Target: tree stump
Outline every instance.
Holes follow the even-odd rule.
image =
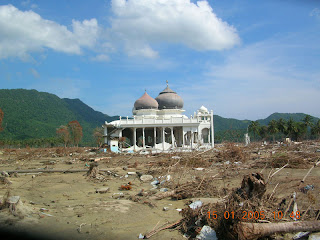
[[[90,164],[90,167],[87,173],[87,176],[91,178],[97,178],[97,177],[99,174],[99,170],[98,163],[96,162],[94,162]]]
[[[246,199],[250,199],[254,197],[261,199],[264,194],[266,191],[266,184],[262,174],[260,173],[253,173],[249,175],[245,175],[242,181],[241,188],[239,189],[238,190],[240,196]]]

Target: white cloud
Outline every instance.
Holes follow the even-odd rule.
[[[30,72],[35,78],[39,78],[40,76],[40,75],[34,68],[30,68]]]
[[[310,12],[309,16],[314,17],[318,17],[319,19],[320,15],[320,9],[316,8],[315,8]]]
[[[270,114],[276,112],[303,112],[319,117],[320,113],[318,105],[320,101],[320,78],[319,63],[314,59],[301,58],[299,53],[303,52],[305,56],[311,55],[309,53],[320,51],[317,43],[296,42],[293,35],[291,39],[286,38],[282,38],[278,36],[277,40],[268,40],[254,44],[232,51],[222,64],[212,66],[208,72],[196,84],[185,84],[189,87],[183,87],[182,91],[185,101],[185,106],[197,108],[203,104],[210,109],[214,109],[216,114],[226,117],[232,117],[244,119],[250,119],[265,118]],[[310,64],[306,64],[306,62],[315,63],[311,70]]]
[[[81,47],[94,47],[96,41],[99,33],[99,27],[96,19],[86,20],[82,22],[74,20],[72,22],[72,27],[73,31],[69,31],[66,26],[57,23],[49,20],[44,19],[39,15],[32,11],[22,11],[11,5],[0,6],[0,59],[3,58],[14,57],[27,58],[30,52],[36,52],[41,51],[45,48],[49,48],[58,51],[73,54],[81,54]]]
[[[183,44],[190,48],[201,51],[229,49],[240,42],[236,29],[220,19],[215,14],[207,1],[197,1],[196,4],[186,0],[112,0],[112,10],[115,16],[111,20],[112,26],[111,31],[116,38],[123,40],[125,45],[128,55],[140,55],[151,58],[157,57],[157,53],[152,49],[150,45],[162,42]]]
[[[110,59],[108,55],[102,54],[100,54],[96,56],[91,58],[92,61],[103,62],[108,62]]]

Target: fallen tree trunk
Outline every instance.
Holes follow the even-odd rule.
[[[257,239],[261,237],[271,235],[277,233],[299,232],[312,231],[320,231],[320,221],[299,221],[295,222],[275,223],[255,223],[241,222],[238,224],[236,229],[238,233],[238,239],[243,240],[252,240]]]
[[[149,198],[152,200],[159,200],[169,197],[171,197],[176,194],[176,190],[174,190],[170,191],[161,193],[159,193]]]
[[[67,173],[85,172],[88,172],[88,169],[69,169],[65,170],[51,169],[29,169],[25,170],[13,170],[5,171],[10,174],[15,173],[40,173],[38,172],[47,173],[60,173],[58,172]],[[100,171],[106,172],[110,170],[107,170],[103,169],[99,169],[99,171]]]

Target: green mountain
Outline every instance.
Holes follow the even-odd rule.
[[[266,125],[272,120],[280,120],[278,119],[282,118],[287,121],[291,118],[295,121],[298,122],[303,120],[307,114],[301,113],[273,113],[268,117],[264,119],[262,119],[256,120],[262,125]],[[314,122],[318,120],[320,118],[313,117],[313,120]]]
[[[69,121],[78,120],[83,128],[83,143],[87,144],[93,142],[92,133],[94,128],[102,125],[106,121],[111,121],[119,117],[112,117],[94,110],[78,99],[62,99],[53,94],[43,92],[39,92],[35,90],[15,89],[0,89],[0,107],[4,113],[3,125],[4,131],[0,133],[0,139],[21,140],[35,138],[51,138],[56,136],[56,130],[59,126],[68,124]]]

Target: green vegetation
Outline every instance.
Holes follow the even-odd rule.
[[[287,121],[282,118],[278,118],[278,120],[272,119],[269,121],[267,126],[261,126],[255,121],[251,121],[248,130],[253,134],[259,133],[259,137],[264,140],[267,136],[272,136],[274,142],[276,138],[281,139],[284,137],[289,137],[292,139],[297,141],[305,139],[310,139],[319,138],[320,134],[320,121],[318,118],[316,123],[314,120],[315,118],[309,115],[304,114],[304,118],[299,117],[300,121],[296,121],[291,118]],[[285,116],[288,114],[284,114]],[[293,115],[297,116],[296,114]],[[276,115],[279,116],[279,114]]]
[[[63,142],[56,135],[56,129],[62,125],[66,125],[71,121],[77,120],[83,128],[83,138],[79,145],[93,145],[95,141],[92,135],[94,127],[100,126],[106,121],[111,121],[119,117],[112,117],[94,110],[78,99],[61,99],[55,95],[43,92],[39,92],[35,90],[15,89],[10,90],[4,89],[0,89],[0,107],[4,113],[2,125],[4,130],[0,133],[0,140],[4,144],[26,145],[26,143],[30,146],[38,146],[41,142],[47,145],[61,143],[63,146]]]

